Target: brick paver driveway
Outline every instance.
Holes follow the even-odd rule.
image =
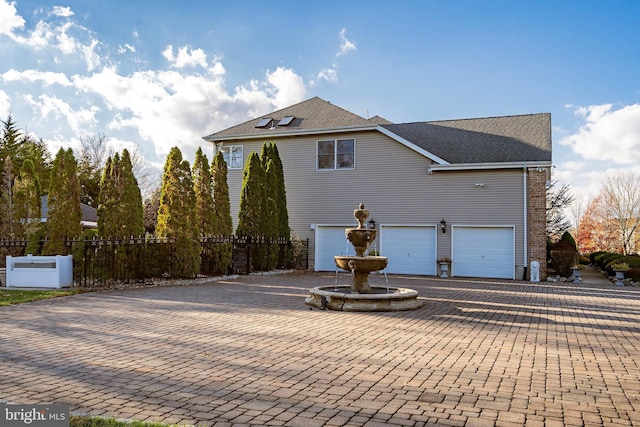
[[[352,313],[311,310],[303,303],[309,287],[333,283],[332,274],[253,276],[203,285],[142,289],[86,294],[0,309],[0,399],[16,403],[68,403],[75,412],[181,424],[334,425],[640,425],[640,289],[602,286],[403,277],[390,277],[392,284],[417,289],[426,300],[426,306],[416,311],[393,313]]]

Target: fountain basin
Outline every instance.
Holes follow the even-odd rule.
[[[365,256],[361,257],[355,256],[334,256],[336,265],[341,269],[347,271],[352,271],[350,261],[354,261],[355,271],[359,273],[368,273],[382,270],[387,267],[388,257],[380,256]]]
[[[305,303],[313,307],[341,311],[363,312],[380,311],[399,311],[414,310],[423,306],[423,301],[418,299],[418,292],[412,289],[388,287],[371,287],[369,293],[358,293],[353,291],[350,286],[322,286],[310,289],[310,295],[306,298]]]

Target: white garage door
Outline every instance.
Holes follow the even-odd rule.
[[[316,226],[315,257],[314,271],[335,271],[337,268],[334,260],[334,256],[339,255],[355,255],[355,250],[345,236],[345,228],[354,227],[346,225],[347,226]]]
[[[452,272],[452,276],[514,279],[515,269],[514,232],[513,227],[480,227],[452,226]]]
[[[436,246],[435,227],[431,226],[388,226],[382,225],[380,228],[380,241],[381,255],[389,257],[387,272],[398,274],[436,275]]]

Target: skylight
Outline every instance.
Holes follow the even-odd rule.
[[[288,126],[295,118],[295,116],[285,116],[284,118],[279,121],[278,126]]]
[[[264,128],[268,126],[272,121],[272,118],[270,117],[265,117],[267,118],[262,118],[259,122],[255,127],[258,128]]]

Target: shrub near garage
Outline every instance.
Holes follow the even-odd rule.
[[[640,268],[640,257],[633,255],[628,256],[622,256],[608,263],[605,267],[608,273],[613,275],[613,264],[623,263],[628,265],[630,269],[636,269]],[[626,273],[625,276],[626,278]]]
[[[606,269],[606,267],[609,263],[614,261],[619,258],[623,257],[623,255],[615,253],[608,252],[604,252],[594,257],[595,263],[600,269]]]

